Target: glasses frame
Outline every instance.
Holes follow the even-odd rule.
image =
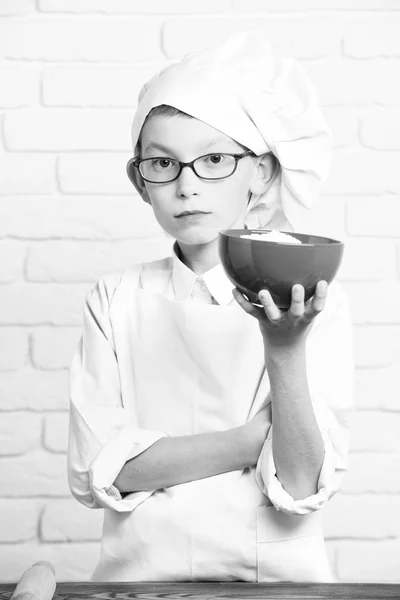
[[[227,153],[223,152],[219,153],[211,153],[200,156],[189,162],[182,162],[167,156],[160,156],[143,159],[134,159],[131,164],[138,169],[140,175],[144,181],[155,184],[160,184],[169,183],[178,179],[184,167],[190,167],[197,177],[204,180],[215,181],[227,178],[233,175],[237,169],[238,161],[247,156],[256,155],[250,150],[248,150],[240,154],[232,153]],[[221,155],[232,156],[235,160],[233,171],[228,175],[216,178],[203,177],[197,173],[194,164],[199,159],[216,155]],[[175,177],[166,181],[152,181],[143,176],[139,165],[146,161],[155,160],[158,159],[167,159],[179,164],[179,171]]]

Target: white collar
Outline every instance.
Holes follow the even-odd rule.
[[[201,276],[197,276],[194,272],[181,261],[178,255],[177,242],[174,242],[172,250],[172,281],[175,293],[176,300],[181,301],[186,301],[189,297],[193,287],[197,279],[202,279],[205,283],[210,293],[220,305],[229,305],[233,300],[232,291],[235,287],[228,278],[221,264],[218,264],[206,272]]]

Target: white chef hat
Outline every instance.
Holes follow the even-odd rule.
[[[274,56],[264,33],[259,30],[238,33],[219,46],[188,54],[180,61],[166,67],[143,86],[139,94],[138,107],[132,125],[132,143],[135,150],[145,120],[151,109],[162,104],[169,105],[208,124],[259,155],[272,152],[278,160],[278,165],[266,191],[262,195],[250,197],[245,225],[250,228],[270,227],[285,230],[312,232],[311,210],[329,170],[331,159],[331,133],[320,110],[315,89],[296,60]]]

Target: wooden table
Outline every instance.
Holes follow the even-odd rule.
[[[269,584],[259,583],[125,583],[59,582],[53,600],[78,600],[91,599],[95,600],[120,599],[164,600],[209,600],[216,598],[235,600],[282,599],[356,599],[360,600],[369,599],[400,599],[400,584],[368,583],[336,583],[332,584],[278,583]],[[0,584],[0,600],[9,600],[16,584]]]

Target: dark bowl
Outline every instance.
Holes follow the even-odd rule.
[[[260,290],[267,289],[271,294],[274,301],[279,308],[285,309],[289,308],[291,301],[291,289],[294,284],[301,284],[305,289],[305,301],[312,297],[319,280],[324,280],[331,284],[339,268],[342,258],[344,247],[343,242],[330,238],[299,233],[285,232],[299,240],[302,244],[288,244],[277,242],[242,238],[241,236],[256,233],[267,233],[272,230],[248,229],[230,229],[219,232],[219,252],[221,261],[229,280],[255,304],[261,304],[258,295]]]

